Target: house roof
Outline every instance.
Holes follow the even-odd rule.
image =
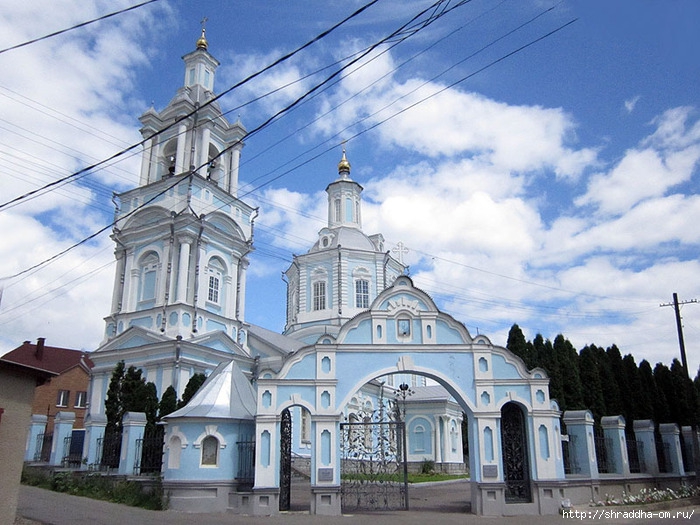
[[[0,361],[6,364],[15,365],[43,372],[47,372],[53,375],[59,375],[76,366],[83,366],[87,372],[92,368],[93,364],[84,352],[78,350],[49,346],[45,345],[43,338],[39,338],[36,344],[26,341],[20,346],[0,357]]]

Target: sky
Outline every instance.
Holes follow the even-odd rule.
[[[619,347],[623,355],[669,364],[680,354],[674,312],[668,305],[678,293],[691,374],[700,366],[700,302],[700,231],[700,60],[699,3],[694,0],[480,0],[435,3],[422,0],[379,0],[321,39],[222,98],[221,104],[230,121],[239,118],[250,132],[280,112],[280,116],[247,138],[240,169],[242,199],[260,208],[247,284],[246,321],[280,332],[284,329],[286,285],[281,277],[295,255],[308,251],[326,221],[326,185],[336,178],[344,140],[354,179],[363,186],[363,231],[383,234],[390,248],[403,242],[413,281],[467,328],[505,347],[509,328],[516,322],[530,341],[538,333],[552,340],[561,333],[579,350],[588,344]],[[214,89],[218,94],[312,40],[366,4],[369,0],[283,2],[243,0],[235,2],[160,0],[129,12],[0,54],[0,204],[5,204],[140,142],[138,117],[151,106],[163,110],[185,79],[181,57],[194,49],[205,16],[209,52],[220,61]],[[28,340],[47,337],[47,344],[91,351],[100,346],[110,305],[115,268],[109,228],[113,215],[112,195],[137,186],[140,158],[138,147],[73,181],[0,207],[0,355]],[[6,3],[0,11],[0,49],[5,49],[139,3],[135,0],[39,0]],[[104,229],[77,248],[58,254]],[[55,256],[50,263],[28,272],[33,266]],[[391,35],[405,24],[414,30]]]

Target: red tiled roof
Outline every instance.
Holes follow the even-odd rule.
[[[0,357],[0,361],[19,365],[49,372],[56,374],[60,374],[82,363],[89,369],[93,367],[93,363],[84,352],[77,350],[55,347],[44,345],[42,350],[41,345],[33,344],[26,340],[22,345],[15,349]]]

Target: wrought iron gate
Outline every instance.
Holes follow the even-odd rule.
[[[506,487],[505,496],[506,503],[532,502],[531,493],[525,419],[522,411],[519,406],[514,403],[506,403],[501,410],[501,438],[504,469],[504,475]]]
[[[285,409],[281,414],[280,429],[280,484],[279,511],[286,511],[290,510],[291,502],[291,478],[292,466],[291,462],[292,428],[292,418],[289,409]]]
[[[343,512],[362,510],[408,510],[408,490],[405,425],[403,422],[366,422],[341,423],[340,427],[341,439],[341,504]]]

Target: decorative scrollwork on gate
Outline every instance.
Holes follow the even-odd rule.
[[[501,410],[501,427],[502,451],[506,489],[505,494],[506,503],[532,502],[531,495],[528,455],[525,421],[523,413],[519,406],[514,403],[506,403]]]
[[[359,422],[342,423],[340,427],[341,435],[341,502],[343,512],[362,510],[408,510],[408,493],[405,430],[404,422],[385,421],[381,422],[366,420]]]
[[[292,418],[289,409],[285,409],[281,414],[280,427],[280,484],[279,511],[286,511],[290,510],[291,504],[291,483],[292,465],[291,461],[292,445]]]

